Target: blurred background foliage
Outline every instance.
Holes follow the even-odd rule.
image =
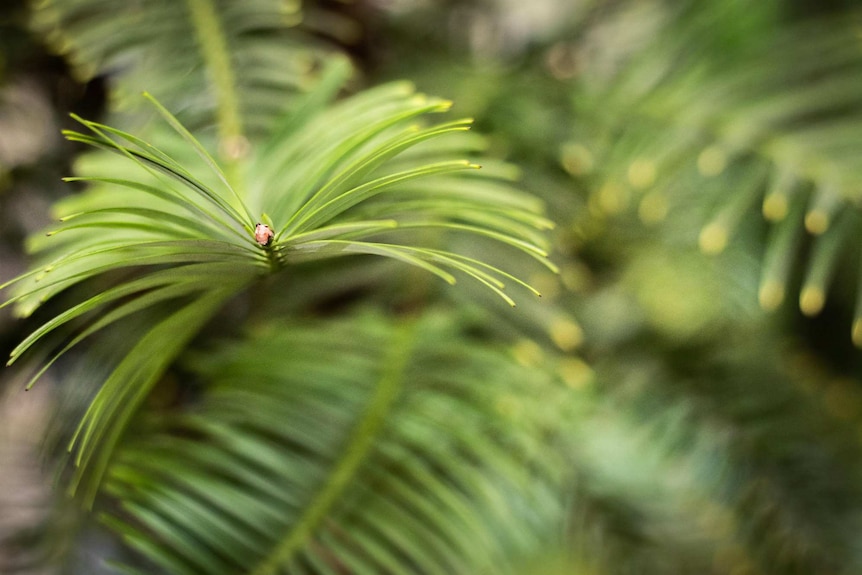
[[[862,570],[862,393],[858,345],[862,347],[862,213],[862,16],[853,0],[682,1],[656,0],[369,0],[304,2],[136,1],[117,6],[89,0],[7,1],[0,8],[0,285],[28,268],[27,250],[78,188],[59,180],[104,161],[60,137],[70,111],[149,139],[163,136],[139,92],[149,90],[226,163],[238,162],[317,85],[330,58],[347,54],[355,70],[342,95],[406,78],[421,91],[453,100],[456,117],[473,116],[487,170],[519,175],[518,185],[546,202],[557,273],[472,238],[453,238],[447,248],[506,266],[544,294],[515,293],[516,309],[468,281],[451,288],[433,276],[379,259],[304,264],[224,306],[159,380],[123,434],[91,512],[64,493],[73,476],[64,452],[98,386],[148,318],[137,318],[65,356],[28,394],[21,393],[38,355],[3,371],[0,412],[0,573],[267,573],[317,573],[850,574]],[[0,308],[0,347],[8,353],[35,328],[76,301],[73,289],[24,320]],[[224,31],[231,63],[206,58],[206,28],[194,6],[210,6]]]

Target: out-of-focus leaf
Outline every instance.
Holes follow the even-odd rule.
[[[200,403],[187,412],[142,417],[134,437],[125,442],[110,472],[107,488],[123,508],[104,517],[133,547],[154,563],[174,573],[292,572],[445,573],[507,572],[507,561],[540,547],[561,517],[562,503],[555,494],[566,474],[565,459],[555,448],[569,392],[545,373],[515,364],[510,357],[467,340],[449,318],[433,315],[393,324],[373,315],[352,316],[335,322],[268,323],[254,328],[254,336],[194,361],[194,374],[206,386]]]

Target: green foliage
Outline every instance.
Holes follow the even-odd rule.
[[[547,376],[514,363],[510,356],[477,345],[461,334],[452,319],[433,314],[394,326],[390,320],[366,314],[328,322],[270,322],[252,327],[254,334],[242,342],[220,347],[193,360],[188,377],[208,382],[201,400],[188,413],[156,412],[143,419],[119,453],[106,488],[122,502],[122,512],[109,513],[104,520],[144,555],[170,573],[274,573],[283,564],[291,573],[349,571],[359,573],[466,573],[501,568],[505,558],[534,548],[563,510],[557,498],[564,458],[545,445],[559,435],[562,389]]]
[[[318,323],[306,327],[284,324],[285,336],[247,339],[237,360],[199,375],[207,381],[204,404],[129,435],[148,415],[139,411],[192,341],[230,301],[244,295],[253,301],[278,288],[265,277],[301,273],[304,264],[355,254],[382,256],[413,265],[454,284],[458,275],[469,277],[514,305],[504,283],[527,284],[492,264],[446,248],[446,236],[483,237],[529,255],[551,269],[544,232],[553,225],[541,215],[541,203],[510,186],[511,168],[491,162],[486,170],[469,160],[482,148],[482,140],[465,135],[469,119],[427,125],[423,117],[448,110],[450,102],[418,94],[405,82],[384,85],[333,103],[352,70],[343,58],[331,59],[317,86],[277,120],[266,110],[266,130],[256,130],[243,114],[243,83],[234,81],[213,3],[188,3],[207,69],[214,77],[219,137],[199,140],[155,98],[146,94],[166,127],[148,127],[153,142],[111,126],[76,117],[88,132],[66,131],[67,139],[103,150],[80,161],[79,174],[68,181],[88,183],[88,190],[57,205],[59,224],[30,244],[40,263],[2,287],[16,290],[6,303],[27,317],[61,294],[73,292],[73,305],[46,321],[12,351],[10,364],[57,331],[73,328],[75,336],[35,373],[27,388],[61,358],[88,339],[90,354],[104,341],[93,337],[105,330],[125,334],[121,350],[70,440],[76,470],[69,487],[89,506],[101,495],[122,501],[124,514],[106,518],[106,525],[167,572],[233,572],[240,567],[267,574],[294,560],[325,571],[331,561],[382,566],[396,573],[412,567],[433,572],[493,565],[534,543],[559,509],[548,484],[522,503],[514,503],[536,475],[520,467],[527,447],[538,466],[543,456],[530,433],[473,435],[501,415],[473,385],[494,362],[465,342],[433,340],[455,334],[423,329],[421,354],[401,340],[421,336],[387,335],[387,323],[358,319],[333,331]],[[140,37],[93,43],[75,27],[93,28],[92,17],[117,24],[116,15],[81,6],[88,18],[71,16],[71,37],[90,47],[80,57],[99,64],[154,43],[158,31],[142,26]],[[444,445],[432,406],[464,421]],[[133,17],[157,21],[180,5],[152,3]],[[549,459],[539,466],[541,481],[558,481],[563,468]],[[166,451],[158,448],[163,433],[195,437]],[[223,472],[238,463],[240,445],[249,467],[241,479]],[[217,407],[238,392],[245,414]],[[323,407],[315,428],[296,414]],[[142,78],[171,76],[172,70],[142,69]],[[273,231],[271,242],[254,236],[261,223]],[[359,501],[374,512],[358,516],[348,508]],[[256,510],[260,515],[235,523],[236,514]],[[453,364],[443,372],[428,367],[434,360]],[[496,494],[489,491],[488,476],[500,478]],[[403,506],[400,525],[387,516]],[[241,546],[224,557],[220,544]],[[480,537],[484,550],[479,553],[469,538]],[[222,501],[216,509],[205,506],[214,495]],[[268,448],[274,437],[283,442],[283,449]],[[395,461],[416,450],[416,461]],[[319,557],[318,540],[332,549]],[[239,369],[237,380],[221,377]],[[435,540],[433,551],[418,543]],[[250,427],[236,417],[256,419]],[[248,377],[263,385],[256,392]],[[283,98],[284,85],[272,83]],[[242,47],[229,55],[242,59]]]
[[[326,9],[269,1],[188,0],[111,3],[78,0],[34,6],[34,26],[87,76],[106,75],[111,88],[110,117],[66,132],[68,140],[100,150],[79,156],[70,183],[84,189],[53,204],[57,222],[27,244],[35,259],[30,271],[5,285],[7,302],[34,330],[11,351],[15,369],[37,363],[29,384],[50,371],[77,400],[77,431],[65,430],[76,467],[67,482],[122,550],[110,555],[117,570],[130,573],[772,573],[857,572],[861,405],[857,360],[845,335],[856,295],[862,51],[850,8],[793,22],[787,2],[556,1],[519,5],[478,1],[394,5],[378,13],[363,4]],[[359,89],[353,68],[334,46],[355,17],[366,37],[350,51],[372,88]],[[390,77],[408,77],[427,92],[448,94],[491,138],[470,133],[471,120],[433,120],[452,105]],[[551,209],[513,184],[520,171],[492,156],[506,150]],[[785,307],[778,323],[765,315],[798,289],[804,319]],[[260,223],[274,233],[270,243],[255,236]]]
[[[572,99],[578,117],[588,118],[563,150],[563,165],[591,190],[591,204],[598,213],[615,214],[634,203],[643,221],[654,224],[668,217],[678,222],[688,220],[700,225],[699,244],[704,253],[719,254],[756,204],[762,203],[763,214],[776,228],[765,252],[759,299],[765,310],[776,310],[792,287],[802,251],[800,241],[805,230],[814,237],[800,298],[802,312],[813,316],[821,311],[835,271],[841,265],[856,265],[855,239],[860,234],[856,206],[860,198],[860,110],[856,103],[862,95],[862,54],[852,25],[828,19],[770,28],[768,2],[752,13],[746,2],[683,5],[652,13],[639,24],[639,45],[586,62]],[[650,8],[627,5],[605,17],[618,25],[644,17]],[[861,343],[858,319],[853,329],[854,342]]]
[[[524,209],[540,207],[503,184],[474,189],[459,173],[479,167],[465,160],[450,160],[468,150],[455,138],[422,150],[423,144],[455,135],[468,127],[466,120],[420,128],[413,121],[424,114],[446,110],[448,103],[414,94],[407,84],[384,86],[328,108],[319,100],[332,95],[334,83],[330,80],[276,131],[275,141],[265,141],[246,172],[248,180],[238,192],[203,146],[163,106],[152,100],[169,125],[196,151],[210,174],[199,177],[155,146],[120,130],[81,119],[93,135],[68,131],[67,137],[114,153],[128,174],[128,164],[139,166],[140,177],[77,177],[97,185],[71,202],[73,210],[38,248],[47,263],[12,282],[18,293],[6,303],[17,303],[20,314],[29,315],[38,305],[65,289],[92,278],[131,266],[139,272],[93,294],[39,328],[12,351],[12,362],[50,332],[87,314],[99,314],[54,360],[90,335],[129,315],[158,305],[162,309],[104,385],[86,415],[72,444],[78,443],[77,465],[83,470],[100,448],[87,498],[93,498],[111,452],[127,422],[169,364],[224,302],[250,285],[257,278],[303,262],[353,254],[387,256],[420,267],[454,284],[456,277],[445,268],[471,276],[514,305],[514,301],[503,292],[503,279],[521,281],[489,264],[426,244],[412,231],[425,228],[488,236],[531,254],[549,266],[539,231],[551,225],[543,218]],[[273,227],[274,239],[266,246],[254,240],[255,212]],[[327,74],[342,80],[348,68],[339,61]],[[189,301],[179,310],[161,307],[167,301]],[[437,181],[423,188],[411,184]],[[406,150],[415,152],[391,162]]]
[[[244,137],[267,134],[273,120],[289,109],[296,94],[303,92],[313,83],[316,68],[331,49],[300,24],[303,17],[300,2],[260,0],[239,3],[217,0],[147,0],[123,3],[108,8],[99,0],[61,1],[45,0],[34,10],[33,27],[50,41],[56,51],[68,56],[80,78],[87,79],[100,74],[109,74],[113,82],[111,100],[115,110],[132,117],[141,111],[140,92],[150,91],[172,110],[181,110],[184,123],[198,128],[216,123],[227,154],[242,149]]]

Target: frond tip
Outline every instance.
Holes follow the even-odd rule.
[[[38,372],[37,377],[72,346],[113,324],[145,310],[150,318],[91,404],[74,443],[81,482],[87,462],[96,462],[86,491],[90,500],[95,494],[111,450],[134,411],[182,347],[227,301],[260,278],[302,261],[360,254],[388,257],[425,270],[453,285],[459,273],[480,283],[511,305],[516,302],[503,291],[507,280],[539,293],[509,272],[476,258],[446,249],[446,235],[482,237],[528,255],[553,270],[544,234],[549,227],[537,201],[490,173],[484,174],[470,158],[476,139],[463,137],[471,122],[462,120],[424,126],[422,116],[447,110],[450,102],[414,94],[402,84],[381,86],[332,105],[333,89],[326,82],[275,130],[272,140],[254,148],[243,165],[246,182],[231,181],[205,146],[153,97],[146,95],[166,124],[160,146],[113,127],[75,117],[89,132],[65,131],[66,138],[108,152],[92,156],[84,174],[67,180],[89,182],[90,190],[61,202],[58,224],[44,236],[33,239],[32,247],[40,258],[32,270],[0,287],[16,290],[3,306],[14,304],[21,315],[29,315],[47,300],[75,285],[81,300],[40,327],[12,352],[10,364],[55,329],[84,322],[77,335]],[[160,339],[183,313],[195,318],[182,324],[183,336],[165,349]],[[343,78],[341,65],[323,74]],[[147,360],[157,347],[159,361]]]

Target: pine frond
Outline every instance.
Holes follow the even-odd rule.
[[[194,364],[194,376],[207,385],[199,404],[186,413],[151,414],[140,419],[134,435],[120,449],[105,486],[122,508],[103,514],[104,521],[124,536],[125,542],[153,564],[172,573],[332,573],[452,573],[505,572],[513,556],[535,550],[561,518],[562,503],[553,495],[565,475],[564,458],[551,447],[559,438],[561,418],[549,412],[563,407],[566,391],[541,371],[520,366],[507,355],[481,347],[460,335],[452,319],[432,314],[397,326],[368,314],[327,323],[271,323],[254,328],[254,337],[199,358]]]
[[[469,122],[459,121],[421,127],[422,116],[447,109],[449,103],[414,93],[406,84],[385,85],[327,108],[326,102],[333,97],[332,81],[324,81],[302,106],[303,112],[286,118],[274,141],[268,142],[246,167],[246,181],[234,186],[212,155],[160,103],[150,98],[171,129],[168,149],[184,150],[181,159],[129,133],[79,118],[90,133],[68,131],[67,138],[104,150],[91,165],[102,172],[73,178],[91,184],[91,190],[63,202],[60,223],[32,245],[42,262],[29,272],[0,287],[16,290],[3,306],[14,304],[20,315],[29,315],[50,298],[74,286],[89,285],[97,278],[114,277],[36,330],[11,353],[10,364],[56,329],[85,322],[84,328],[39,371],[30,385],[67,350],[112,324],[148,309],[156,314],[97,395],[74,442],[82,479],[87,462],[97,460],[87,492],[92,497],[110,452],[128,418],[182,347],[227,299],[242,292],[260,278],[304,262],[360,253],[387,257],[422,268],[453,284],[458,273],[471,277],[514,306],[514,300],[504,292],[505,282],[527,285],[505,271],[480,260],[451,252],[435,238],[440,234],[486,237],[529,255],[550,268],[542,232],[550,226],[535,201],[496,178],[461,174],[478,170],[470,160],[449,158],[469,151],[474,143],[459,144],[457,139]],[[343,80],[347,68],[339,61],[324,76]],[[169,318],[164,315],[165,303],[183,306]],[[433,239],[416,233],[417,229],[436,230]],[[456,212],[448,208],[454,198],[461,208]],[[271,235],[264,240],[255,235],[262,229]],[[423,145],[435,142],[425,155]]]
[[[850,380],[823,381],[824,373],[798,352],[778,349],[764,331],[753,331],[696,354],[690,345],[674,346],[674,354],[662,359],[640,345],[619,352],[613,359],[596,366],[599,378],[613,387],[599,401],[605,405],[583,420],[585,446],[578,464],[586,474],[577,513],[582,531],[576,537],[595,537],[595,527],[604,523],[610,532],[597,547],[611,566],[622,571],[626,559],[642,556],[638,568],[646,573],[703,572],[691,565],[697,556],[722,565],[722,571],[744,570],[781,573],[798,573],[858,569],[854,529],[862,504],[862,491],[858,485],[860,444],[856,430],[860,393]],[[629,516],[593,506],[602,497],[618,508],[631,508]],[[668,561],[682,561],[680,568],[668,568]],[[614,553],[617,540],[626,550]],[[590,431],[602,428],[601,439]]]
[[[575,91],[576,111],[590,122],[564,150],[563,164],[592,190],[590,204],[597,215],[611,215],[634,203],[643,219],[653,224],[671,209],[675,218],[702,221],[699,242],[704,253],[721,253],[740,223],[761,203],[765,219],[775,223],[775,234],[765,254],[759,301],[765,309],[776,309],[788,294],[791,275],[804,261],[799,244],[806,233],[814,242],[800,299],[801,310],[811,316],[821,310],[835,269],[842,265],[857,266],[854,245],[860,234],[858,204],[862,187],[862,115],[858,103],[862,97],[862,57],[856,32],[846,22],[820,21],[766,28],[744,3],[683,3],[635,23],[644,8],[630,5],[607,19],[643,32],[640,43],[603,70],[598,65],[585,71],[583,89]],[[853,338],[862,345],[862,319],[857,318]],[[739,37],[734,44],[726,38],[737,30]],[[692,207],[710,214],[705,220]],[[760,31],[756,34],[745,34],[746,27]]]
[[[331,49],[301,25],[303,17],[300,3],[275,0],[232,2],[221,0],[144,1],[110,4],[95,0],[69,2],[48,0],[36,3],[32,27],[49,40],[56,50],[72,61],[79,77],[87,79],[97,75],[109,75],[113,81],[112,103],[118,113],[141,112],[139,93],[151,91],[171,109],[177,111],[186,124],[198,128],[217,123],[223,153],[228,157],[242,155],[250,139],[268,133],[271,122],[290,108],[293,98],[307,89],[316,75],[316,68]]]

